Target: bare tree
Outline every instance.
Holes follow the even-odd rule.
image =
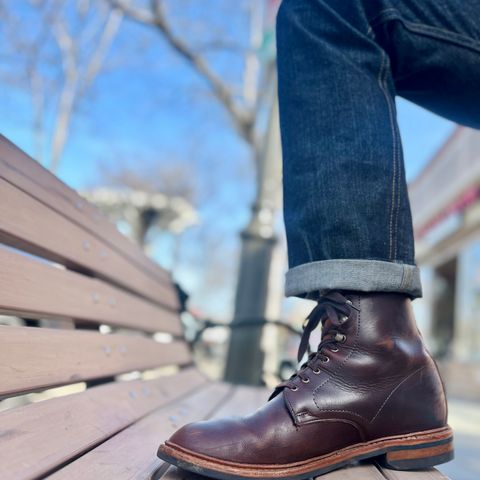
[[[243,140],[252,148],[254,153],[253,158],[257,159],[260,146],[260,137],[256,131],[257,120],[263,99],[259,92],[263,91],[259,87],[261,72],[256,50],[260,47],[262,39],[262,2],[256,0],[248,2],[247,7],[250,11],[250,47],[241,52],[244,56],[244,64],[243,83],[240,94],[222,76],[217,73],[205,55],[206,50],[216,49],[239,50],[237,45],[219,39],[206,43],[201,43],[201,39],[197,39],[201,46],[191,44],[185,39],[185,35],[178,32],[167,12],[168,2],[161,0],[151,0],[148,7],[143,7],[131,0],[109,0],[112,5],[120,10],[129,18],[134,21],[148,26],[156,30],[167,42],[170,46],[206,83],[214,96],[226,111],[234,127]]]
[[[4,0],[0,2],[1,14],[4,19],[4,35],[8,44],[3,48],[9,48],[9,53],[2,55],[9,81],[29,89],[32,108],[32,123],[35,141],[36,157],[42,161],[46,150],[46,162],[53,172],[57,169],[68,139],[74,114],[104,67],[107,55],[121,25],[123,14],[119,9],[112,9],[108,3],[102,0],[77,0],[73,2],[64,0],[31,0],[20,5],[12,0]],[[28,13],[35,16],[36,29],[32,32],[25,24],[25,9],[29,9]],[[51,125],[46,120],[47,116],[51,121]],[[16,68],[12,70],[12,62]]]
[[[226,112],[239,135],[250,146],[256,169],[256,196],[252,209],[251,220],[241,235],[242,247],[236,294],[233,324],[241,325],[251,318],[266,318],[269,276],[276,237],[274,231],[274,214],[277,207],[279,183],[278,111],[271,94],[276,92],[272,78],[275,71],[272,62],[267,62],[266,68],[260,69],[256,54],[252,51],[259,47],[262,36],[261,17],[259,13],[265,2],[258,0],[249,0],[248,4],[251,10],[251,48],[246,53],[244,61],[243,87],[240,94],[233,88],[227,76],[222,76],[201,49],[192,43],[187,29],[180,30],[167,10],[175,4],[166,0],[154,0],[139,3],[132,0],[109,0],[113,6],[120,9],[129,18],[156,30],[178,56],[188,63],[209,88],[213,95]],[[231,338],[225,378],[238,383],[260,383],[263,360],[260,344],[262,331],[260,327],[239,334],[234,332]],[[265,116],[269,120],[261,125],[262,114],[268,105],[269,111]],[[267,93],[270,98],[265,98],[263,93]],[[175,0],[176,6],[181,2]],[[264,84],[258,88],[263,79]]]

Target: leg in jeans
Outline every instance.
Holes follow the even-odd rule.
[[[415,266],[412,227],[400,137],[396,119],[395,96],[400,95],[454,121],[480,129],[480,0],[284,0],[280,10],[277,25],[279,93],[284,163],[284,212],[288,243],[290,269],[287,275],[286,294],[302,296],[320,290],[337,288],[354,290],[403,292],[413,297],[422,295],[418,270]]]
[[[280,107],[284,161],[285,213],[291,270],[287,274],[287,294],[317,297],[318,303],[306,321],[298,356],[303,357],[312,330],[322,324],[322,338],[317,348],[291,378],[278,384],[265,407],[244,418],[217,419],[184,426],[159,448],[159,457],[188,469],[224,480],[263,479],[303,480],[367,457],[397,469],[427,468],[453,458],[452,432],[447,423],[445,394],[436,366],[424,347],[413,317],[410,298],[421,294],[418,270],[415,266],[412,227],[395,106],[397,93],[452,119],[473,126],[480,126],[480,0],[284,0],[278,16],[278,62]]]

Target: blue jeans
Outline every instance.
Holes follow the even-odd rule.
[[[415,263],[411,214],[406,183],[401,141],[396,118],[395,96],[399,95],[453,121],[480,129],[480,0],[283,0],[277,20],[278,79],[284,170],[284,211],[290,266],[286,279],[286,294],[304,297],[326,289],[402,292],[414,298],[422,295],[419,271]]]

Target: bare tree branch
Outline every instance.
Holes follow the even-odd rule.
[[[206,52],[218,51],[223,50],[227,50],[231,52],[237,52],[242,54],[255,53],[251,50],[242,45],[234,42],[222,39],[217,39],[202,43],[191,49],[198,54]]]
[[[45,155],[50,168],[55,171],[58,166],[69,136],[72,121],[78,106],[101,72],[112,44],[120,28],[123,16],[122,12],[112,8],[107,0],[77,0],[69,2],[65,0],[28,0],[30,11],[36,17],[33,32],[26,28],[22,12],[13,1],[0,0],[0,9],[3,19],[5,47],[9,54],[5,55],[6,61],[1,60],[4,67],[8,62],[12,65],[0,72],[3,80],[12,75],[11,83],[29,90],[32,107],[32,128],[36,158],[41,159]],[[45,119],[51,115],[53,119],[52,127]]]
[[[65,147],[67,137],[73,111],[78,82],[77,57],[75,42],[73,38],[70,34],[64,21],[58,20],[53,29],[54,37],[62,53],[62,62],[65,80],[61,91],[57,108],[57,112],[52,143],[52,148],[50,169],[55,172],[58,166],[59,161]]]
[[[125,15],[139,23],[150,25],[160,31],[169,44],[183,59],[187,61],[198,74],[202,78],[206,81],[215,97],[219,100],[228,113],[235,127],[242,138],[253,146],[256,142],[254,128],[255,118],[251,111],[237,104],[235,100],[233,92],[213,70],[201,54],[193,48],[190,47],[181,37],[175,34],[165,14],[163,7],[162,2],[158,0],[151,0],[151,6],[150,10],[143,9],[135,6],[128,0],[109,0],[112,5],[122,10]]]
[[[122,10],[124,14],[133,20],[137,21],[137,22],[154,26],[156,22],[155,16],[153,15],[151,11],[131,5],[130,1],[118,0],[110,0],[110,2],[113,6]]]
[[[115,37],[119,29],[123,19],[123,13],[116,9],[111,11],[106,22],[99,40],[97,49],[93,53],[87,66],[85,75],[83,80],[82,93],[89,88],[101,70],[108,52]]]

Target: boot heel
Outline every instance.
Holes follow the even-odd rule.
[[[378,462],[384,467],[397,470],[412,470],[428,468],[450,461],[454,458],[453,440],[451,439],[445,443],[438,445],[429,446],[421,445],[404,448],[399,447],[382,455],[378,458]]]

